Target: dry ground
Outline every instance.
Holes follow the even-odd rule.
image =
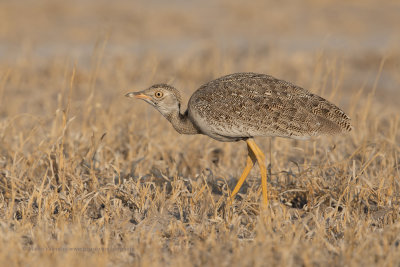
[[[247,2],[211,1],[204,5],[182,1],[163,2],[95,1],[2,1],[0,5],[0,265],[89,265],[131,264],[145,266],[233,265],[246,266],[344,266],[366,265],[395,266],[400,265],[400,141],[399,118],[400,82],[399,15],[400,8],[396,1],[305,1],[301,3],[284,1],[255,2],[249,6]],[[157,111],[142,102],[124,98],[124,93],[160,82],[170,82],[183,91],[186,99],[201,84],[213,78],[237,71],[251,71],[267,73],[292,81],[336,103],[351,116],[355,129],[349,134],[306,141],[260,138],[256,140],[266,153],[269,170],[270,205],[267,210],[260,210],[259,172],[256,167],[233,205],[226,204],[226,200],[244,165],[246,150],[244,143],[221,143],[204,136],[179,136]]]

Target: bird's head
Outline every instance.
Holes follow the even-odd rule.
[[[136,98],[141,99],[154,106],[159,112],[165,116],[174,112],[179,111],[181,102],[181,96],[178,90],[171,86],[166,84],[156,84],[145,90],[137,92],[132,92],[125,95],[127,97],[132,97]]]

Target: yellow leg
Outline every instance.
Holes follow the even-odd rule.
[[[248,149],[248,155],[245,168],[234,189],[230,197],[230,201],[233,201],[235,195],[237,194],[255,163],[257,161],[259,165],[261,174],[262,189],[263,199],[266,207],[268,203],[267,184],[267,172],[265,164],[265,156],[261,150],[256,144],[253,139],[249,139],[246,141]]]
[[[266,208],[268,203],[267,184],[267,170],[265,164],[265,156],[261,150],[256,144],[253,139],[248,139],[246,142],[254,154],[256,158],[260,168],[261,175],[262,191],[265,206]]]
[[[254,165],[256,161],[256,157],[248,145],[248,154],[245,168],[242,173],[233,191],[232,192],[230,197],[230,201],[233,201],[234,197],[239,191],[248,175]]]

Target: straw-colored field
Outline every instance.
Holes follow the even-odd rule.
[[[400,45],[400,5],[398,1],[257,1],[125,1],[78,1],[26,0],[0,2],[0,265],[75,266],[130,264],[145,266],[229,266],[328,266],[398,266],[400,262]],[[240,71],[266,73],[295,83],[336,103],[352,118],[354,129],[350,134],[304,141],[276,138],[256,138],[257,142],[266,153],[269,170],[270,203],[267,210],[260,209],[260,177],[256,166],[233,205],[227,204],[227,198],[244,166],[247,152],[245,142],[221,143],[204,136],[180,136],[157,111],[142,101],[125,98],[124,93],[143,89],[157,82],[169,82],[183,91],[185,101],[202,84],[218,76]]]

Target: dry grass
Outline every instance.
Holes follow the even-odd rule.
[[[3,10],[0,33],[10,44],[17,43],[23,46],[4,54],[0,69],[0,233],[0,262],[16,265],[103,265],[131,263],[144,266],[173,265],[231,265],[264,266],[268,264],[287,266],[365,265],[396,266],[400,264],[400,169],[400,139],[398,103],[400,82],[399,66],[400,50],[388,46],[382,51],[371,49],[350,55],[343,52],[314,50],[286,55],[286,49],[275,45],[225,49],[205,42],[185,51],[175,59],[153,48],[143,51],[121,51],[115,44],[131,40],[121,32],[139,34],[132,40],[150,40],[160,32],[150,17],[173,17],[170,34],[175,37],[187,31],[197,31],[209,37],[195,15],[192,25],[188,14],[176,17],[174,7],[164,9],[140,4],[137,13],[128,19],[132,24],[122,30],[112,26],[123,24],[126,4],[108,9],[105,1],[98,6],[89,1],[84,4],[85,8],[95,7],[96,14],[89,13],[90,22],[103,14],[115,19],[105,34],[93,29],[91,24],[79,30],[71,26],[53,25],[51,17],[40,16],[51,11],[78,19],[85,13],[78,6],[42,1],[38,7],[29,1],[36,24],[48,33],[60,27],[62,34],[57,36],[78,43],[92,42],[95,46],[76,55],[57,54],[57,47],[44,56],[38,49],[47,39],[35,39],[32,25],[27,25],[31,37],[23,41],[17,33],[24,33],[19,23],[13,19],[18,10],[18,4],[0,3]],[[298,83],[338,104],[352,116],[355,129],[351,134],[308,141],[272,139],[270,148],[268,138],[257,139],[271,165],[269,177],[270,205],[266,211],[260,210],[260,181],[257,167],[231,207],[225,201],[244,165],[246,151],[244,143],[221,143],[204,136],[180,136],[154,109],[142,102],[126,99],[123,95],[133,87],[142,89],[156,82],[168,81],[183,89],[187,99],[199,85],[215,77],[237,71],[253,71],[269,73]],[[225,8],[234,10],[239,18],[252,16],[263,4],[241,9],[242,3],[221,2]],[[309,1],[305,5],[322,11],[337,3]],[[138,17],[145,21],[138,23],[147,30],[145,34],[133,26]],[[255,18],[273,24],[277,18]],[[173,27],[183,21],[187,28]],[[20,21],[29,20],[29,11],[26,15]],[[227,27],[235,21],[226,19]]]

